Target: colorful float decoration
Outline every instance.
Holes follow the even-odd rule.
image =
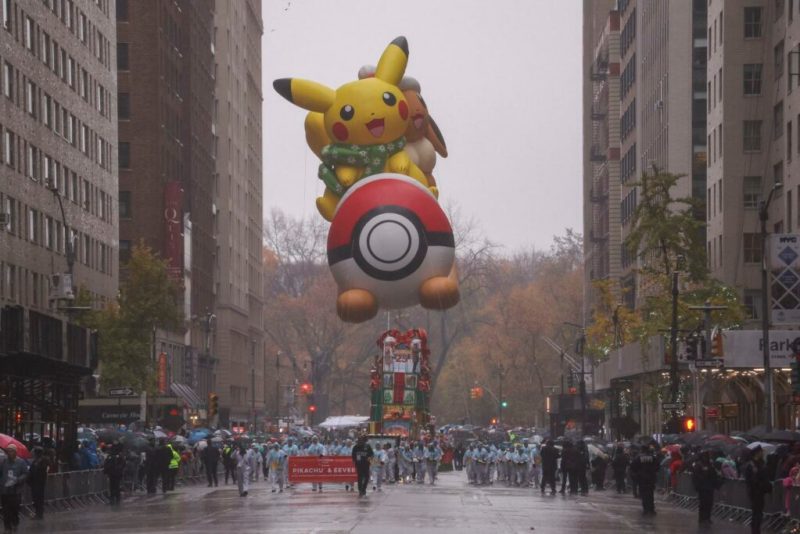
[[[426,331],[422,329],[414,329],[403,333],[397,330],[390,330],[383,333],[376,342],[380,353],[375,357],[371,370],[371,404],[370,433],[396,436],[418,438],[421,430],[430,422],[428,403],[431,387],[431,373]]]
[[[439,192],[432,174],[436,151],[445,157],[447,153],[443,138],[429,116],[419,95],[419,85],[403,79],[409,55],[405,37],[398,37],[386,48],[374,70],[360,73],[359,79],[345,84],[335,90],[316,82],[294,78],[276,79],[272,85],[278,93],[294,104],[309,111],[305,123],[307,144],[322,161],[318,175],[325,185],[325,193],[316,200],[319,213],[331,223],[328,239],[328,262],[339,289],[336,312],[343,321],[358,323],[371,319],[381,309],[398,309],[419,304],[428,309],[446,310],[459,302],[453,231],[448,219],[438,202]],[[415,131],[417,123],[424,132],[420,138]]]

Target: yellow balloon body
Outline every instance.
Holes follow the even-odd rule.
[[[307,143],[316,154],[321,157],[323,149],[333,143],[358,147],[370,147],[395,143],[403,138],[409,124],[408,104],[398,85],[403,76],[408,60],[408,47],[405,38],[397,37],[383,52],[373,77],[347,83],[335,90],[316,82],[294,78],[279,79],[273,82],[274,89],[289,101],[310,112],[305,121]],[[328,184],[324,195],[316,200],[318,209],[325,219],[331,221],[342,193],[365,175],[366,166],[355,160],[351,163],[345,159],[332,166],[337,184]],[[410,159],[404,149],[390,154],[379,170],[407,175],[430,187],[425,174]],[[438,197],[438,189],[431,187],[432,193]]]

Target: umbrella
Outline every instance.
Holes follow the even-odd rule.
[[[132,450],[138,452],[140,452],[148,448],[149,444],[147,437],[141,434],[127,434],[120,439],[125,449]]]
[[[222,443],[222,438],[218,436],[216,436],[211,439],[212,444],[213,443]]]
[[[763,449],[765,454],[769,454],[775,451],[777,447],[774,444],[757,441],[749,444],[747,446],[748,449],[752,450],[759,446]]]
[[[188,438],[188,443],[193,446],[196,443],[209,437],[213,433],[209,429],[202,428],[196,429],[191,431]]]
[[[153,431],[153,437],[157,439],[163,439],[167,438],[167,434],[162,431],[162,430],[157,429]]]
[[[787,430],[775,430],[775,431],[768,433],[763,434],[760,438],[766,441],[776,441],[791,442],[800,441],[800,432],[791,431]]]
[[[731,444],[735,444],[740,441],[730,436],[725,435],[721,434],[717,434],[708,438],[708,442],[712,441],[716,441]]]
[[[17,450],[17,456],[23,459],[28,459],[32,456],[26,446],[16,439],[10,436],[4,434],[0,434],[0,448],[5,449],[10,445],[15,445]]]
[[[171,438],[172,443],[182,444],[186,442],[187,440],[184,436],[178,435],[176,435]]]
[[[107,443],[111,443],[119,439],[123,436],[123,433],[113,429],[102,429],[96,432],[96,439],[103,442]]]
[[[89,441],[97,441],[97,437],[96,433],[86,428],[82,428],[78,430],[77,436],[80,441],[88,440]]]

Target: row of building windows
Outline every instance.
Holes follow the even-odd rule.
[[[49,94],[41,89],[6,60],[2,65],[2,94],[10,101],[14,103],[26,113],[65,140],[84,155],[103,169],[112,171],[111,151],[111,143],[98,134],[85,123],[81,121],[65,107]],[[13,166],[13,160],[5,162]]]
[[[636,145],[635,143],[626,151],[625,155],[621,159],[620,165],[621,177],[621,181],[623,184],[628,182],[632,178],[636,177]]]
[[[46,309],[56,312],[57,302],[49,300],[51,282],[49,275],[35,272],[20,266],[5,262],[0,262],[0,300],[33,308]],[[102,309],[107,301],[105,297],[90,291],[89,295],[92,305],[97,309]]]
[[[637,204],[637,188],[632,188],[625,197],[621,203],[621,219],[623,225],[628,223],[632,218],[636,210]]]
[[[712,128],[712,132],[707,135],[707,145],[710,156],[706,158],[706,165],[709,167],[719,159],[721,159],[723,154],[723,133],[722,124],[718,124],[717,128]]]
[[[713,79],[707,82],[707,113],[710,113],[712,109],[716,107],[717,104],[722,104],[723,94],[723,72],[721,66],[717,73],[713,75]]]
[[[630,103],[620,119],[620,135],[621,141],[624,141],[628,136],[631,133],[635,130],[636,124],[636,99],[634,98]]]
[[[89,71],[77,61],[54,39],[49,36],[44,30],[40,31],[30,17],[24,15],[25,27],[23,44],[32,54],[40,59],[58,78],[75,92],[88,104],[97,110],[99,114],[109,120],[110,117],[111,93],[91,75]]]
[[[636,56],[634,53],[623,70],[620,79],[620,100],[623,100],[629,91],[631,90],[635,83],[636,79]]]
[[[110,60],[111,42],[92,22],[92,17],[87,15],[70,0],[42,0],[44,4],[69,30],[87,48],[93,53],[94,57],[110,71],[111,69]],[[94,0],[96,4],[108,18],[108,0]]]
[[[76,171],[70,169],[52,156],[0,124],[0,162],[32,180],[51,190],[57,190],[62,197],[83,208],[85,212],[93,215],[102,221],[111,225],[114,221],[112,209],[114,197],[84,177],[78,175]]]
[[[636,11],[634,7],[625,24],[620,35],[620,51],[621,57],[624,57],[628,49],[635,43],[636,31]]]
[[[708,26],[708,37],[707,39],[708,57],[710,60],[712,53],[717,51],[717,46],[721,47],[723,43],[723,34],[724,22],[723,11],[721,10],[718,17],[714,19],[713,25]]]
[[[723,213],[723,187],[722,180],[720,179],[710,187],[707,188],[707,198],[706,202],[707,220],[711,220],[711,218],[716,216],[717,213]]]
[[[0,193],[0,205],[8,217],[9,221],[5,228],[8,233],[30,243],[60,254],[66,254],[66,242],[72,243],[76,260],[87,267],[108,275],[112,275],[113,259],[113,248],[109,245],[88,235],[71,228],[67,230],[63,225],[61,221],[25,204],[22,200]]]

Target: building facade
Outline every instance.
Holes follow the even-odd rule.
[[[0,391],[0,433],[38,432],[55,436],[64,428],[72,433],[79,388],[88,388],[85,378],[97,364],[92,348],[96,341],[87,330],[76,325],[78,311],[73,297],[80,291],[83,305],[100,307],[115,298],[118,287],[117,161],[116,58],[113,53],[116,37],[114,6],[110,0],[30,1],[3,0],[0,4],[0,86],[0,311]],[[38,394],[18,396],[23,382]],[[64,443],[74,443],[67,434]]]
[[[213,38],[214,0],[149,0],[139,1],[117,0],[117,65],[118,73],[120,262],[124,265],[133,246],[142,241],[167,262],[170,277],[183,288],[183,309],[186,320],[185,328],[177,332],[155,330],[153,352],[156,359],[166,359],[167,383],[196,389],[197,397],[205,398],[213,389],[214,358],[211,340],[213,336],[215,241],[213,222],[214,166],[214,143],[212,117],[214,106]]]
[[[217,322],[215,351],[218,358],[216,390],[220,397],[220,421],[243,426],[264,417],[265,398],[272,390],[266,388],[267,368],[264,351],[263,308],[263,272],[262,141],[261,40],[263,32],[260,1],[245,0],[240,2],[217,1],[215,9],[215,117],[214,124],[216,139],[215,229],[218,237],[215,269],[216,307]]]

